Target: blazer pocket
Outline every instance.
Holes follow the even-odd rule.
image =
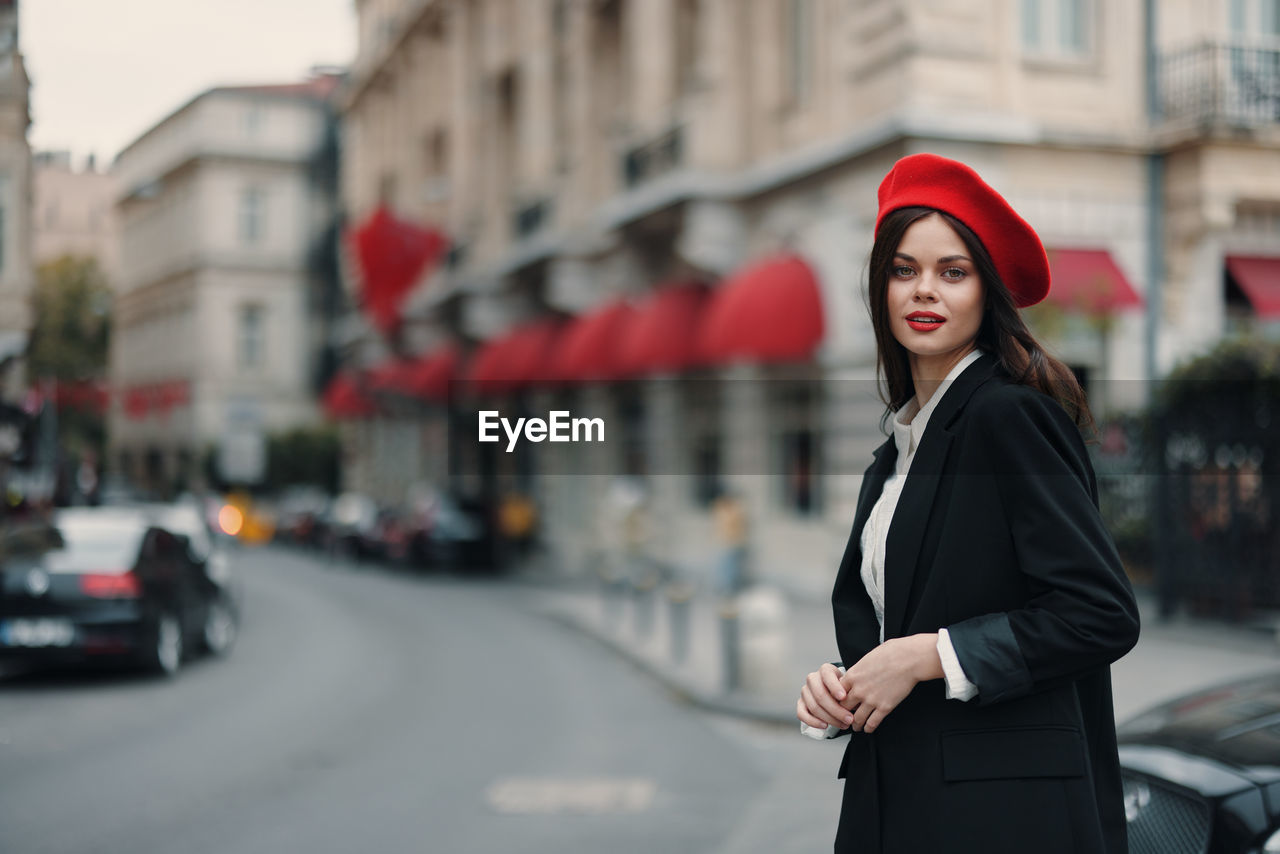
[[[944,780],[948,782],[1018,778],[1075,777],[1084,776],[1086,767],[1083,740],[1079,729],[1065,726],[1023,727],[945,732],[941,734],[941,750]]]

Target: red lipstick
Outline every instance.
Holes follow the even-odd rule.
[[[913,330],[920,331],[931,331],[936,329],[945,323],[945,318],[935,313],[926,311],[917,311],[910,314],[906,317],[908,324]]]

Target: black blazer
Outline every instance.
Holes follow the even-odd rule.
[[[1126,854],[1126,829],[1116,744],[1109,665],[1135,645],[1140,627],[1133,592],[1113,543],[1098,513],[1095,476],[1079,431],[1057,401],[1037,390],[1013,382],[988,353],[966,368],[940,399],[919,445],[888,532],[885,574],[885,638],[948,629],[960,664],[980,693],[968,702],[946,699],[943,680],[920,683],[872,734],[852,733],[839,773],[846,781],[836,852],[1006,852]],[[864,478],[852,530],[831,595],[841,661],[854,663],[879,643],[879,624],[860,577],[862,529],[898,456],[892,437],[879,448]]]

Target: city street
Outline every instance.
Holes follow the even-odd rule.
[[[227,660],[195,660],[172,683],[128,675],[15,676],[0,682],[0,850],[7,852],[446,852],[539,851],[682,852],[824,850],[830,846],[838,806],[837,751],[780,728],[728,719],[693,710],[592,640],[526,610],[520,587],[495,581],[413,576],[317,560],[298,552],[268,549],[239,552],[246,602],[241,638]]]

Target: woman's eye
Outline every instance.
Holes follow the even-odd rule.
[[[914,274],[913,268],[904,265],[894,266],[893,271],[894,275],[904,279]]]
[[[966,271],[960,268],[949,268],[944,273],[944,277],[947,277],[954,281],[957,281],[963,278],[967,275]]]

